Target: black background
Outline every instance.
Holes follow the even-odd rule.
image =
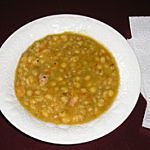
[[[126,38],[131,38],[130,33],[128,17],[131,16],[150,16],[150,4],[149,0],[138,1],[130,1],[130,2],[118,0],[106,0],[100,1],[91,0],[87,1],[83,0],[57,0],[25,1],[21,1],[14,0],[10,1],[6,0],[0,0],[0,19],[1,17],[0,26],[0,44],[2,45],[5,40],[16,30],[20,27],[29,22],[42,17],[55,14],[79,14],[88,16],[102,21],[108,24],[117,30]],[[131,114],[125,122],[118,128],[113,132],[106,136],[100,139],[90,142],[84,144],[67,146],[63,146],[41,142],[37,140],[31,138],[20,132],[7,121],[1,113],[0,120],[0,149],[3,150],[41,150],[79,150],[83,149],[92,150],[148,150],[150,146],[150,136],[149,131],[145,130],[141,127],[143,117],[146,104],[144,98],[140,95],[138,102],[135,108]]]

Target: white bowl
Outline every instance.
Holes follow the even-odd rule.
[[[102,137],[107,134],[111,132],[124,122],[130,114],[137,102],[140,91],[140,71],[138,63],[135,55],[133,51],[127,42],[125,38],[119,34],[116,30],[102,22],[88,17],[77,15],[71,15],[66,14],[62,15],[55,15],[42,18],[38,19],[27,24],[22,27],[12,34],[4,43],[1,48],[0,55],[0,108],[3,114],[8,120],[12,124],[17,128],[26,134],[34,138],[51,143],[64,144],[74,144],[87,142]],[[58,126],[53,124],[40,121],[33,117],[22,107],[18,101],[15,96],[14,89],[14,77],[16,66],[21,55],[24,51],[30,45],[35,41],[49,34],[60,33],[65,31],[69,31],[78,32],[89,36],[95,39],[104,45],[112,53],[115,58],[117,62],[120,74],[120,85],[118,94],[115,101],[109,110],[101,116],[93,121],[82,125],[72,126]]]

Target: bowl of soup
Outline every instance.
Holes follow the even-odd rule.
[[[1,66],[0,75],[1,79],[0,94],[1,99],[0,104],[1,111],[8,120],[12,124],[27,135],[45,142],[61,144],[76,144],[91,141],[104,136],[111,132],[124,122],[132,111],[137,101],[140,90],[140,69],[135,54],[127,42],[116,30],[102,22],[85,16],[64,14],[65,15],[54,15],[38,19],[25,25],[12,34],[4,43],[1,48],[1,53],[0,58]]]

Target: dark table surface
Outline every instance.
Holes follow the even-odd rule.
[[[129,25],[128,16],[141,16],[150,15],[150,10],[148,0],[136,1],[132,1],[128,3],[127,1],[108,0],[98,1],[92,0],[88,1],[80,0],[69,1],[65,0],[54,0],[28,1],[18,1],[14,0],[12,1],[4,0],[0,0],[0,14],[1,18],[0,29],[0,44],[2,45],[5,40],[16,30],[20,27],[29,22],[35,19],[49,15],[65,13],[78,14],[84,15],[95,18],[104,22],[115,28],[117,30],[126,38],[130,38],[130,32]],[[146,102],[141,94],[136,105],[136,106],[126,121],[119,127],[114,131],[106,136],[100,139],[90,142],[84,144],[67,146],[51,144],[45,143],[31,138],[24,134],[19,131],[8,122],[2,114],[0,116],[0,149],[3,150],[60,150],[79,150],[83,149],[92,150],[146,150],[150,149],[150,140],[149,131],[142,128],[142,121],[146,105]]]

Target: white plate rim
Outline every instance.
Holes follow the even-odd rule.
[[[121,39],[126,40],[121,34],[111,27],[104,23],[92,18],[84,16],[79,15],[67,14],[63,14],[59,15],[54,15],[45,17],[38,19],[35,20],[29,23],[28,23],[22,27],[20,28],[16,31],[11,35],[9,37],[3,44],[1,47],[1,50],[3,50],[3,46],[8,43],[6,42],[17,33],[17,31],[18,31],[28,26],[37,21],[42,21],[40,20],[52,17],[77,17],[86,18],[97,23],[101,22],[99,23],[103,24],[112,31],[118,36],[120,36]],[[116,126],[113,130],[109,131],[109,133],[112,132],[114,130],[124,122],[130,114],[134,108],[137,102],[140,91],[140,87],[141,79],[139,65],[137,67],[139,68],[137,68],[139,71],[139,75],[138,79],[139,77],[138,85],[139,85],[137,90],[137,94],[135,98],[136,100],[134,101],[134,105],[133,105],[131,110],[128,113],[126,118],[123,119],[125,120],[121,120],[123,121],[119,123],[118,126]],[[67,143],[65,143],[61,142],[63,143],[58,142],[58,143],[56,141],[52,142],[54,141],[46,141],[44,140],[46,142],[50,142],[58,144],[73,144],[77,144],[92,141],[90,140],[94,140],[96,139],[101,137],[98,137],[97,138],[88,140],[88,141],[81,140],[81,142]],[[19,128],[21,127],[18,127],[12,123],[13,122],[9,120],[5,114],[5,112],[4,112],[2,107],[0,108],[2,113],[10,123],[23,132],[28,135],[32,137],[38,139],[37,138],[33,136],[27,133],[26,133]],[[136,58],[137,63],[138,65],[138,62]],[[38,137],[39,140],[43,140],[42,139],[39,139]],[[127,43],[126,43],[126,44],[130,45]],[[134,53],[133,50],[132,53]],[[108,134],[107,132],[107,134],[104,134],[107,135]],[[103,136],[100,136],[103,137],[104,136],[103,134]]]

